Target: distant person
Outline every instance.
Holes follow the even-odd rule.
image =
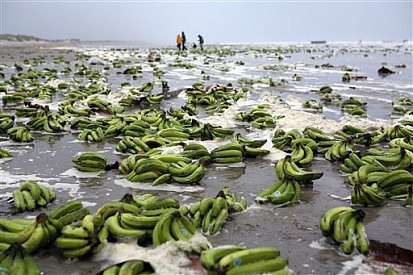
[[[187,49],[185,45],[186,41],[186,37],[184,32],[183,30],[181,35],[182,39],[182,49],[183,51],[187,50]]]
[[[198,35],[199,43],[201,51],[202,50],[203,50],[204,39],[203,38],[201,35]]]
[[[182,36],[178,34],[176,40],[178,51],[182,50],[181,49],[181,48],[183,41]]]
[[[194,49],[198,48],[197,47],[196,43],[193,43],[192,48]]]

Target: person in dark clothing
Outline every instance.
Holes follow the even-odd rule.
[[[204,39],[203,38],[201,35],[198,35],[199,43],[201,51],[202,50],[203,50]]]
[[[181,38],[182,36],[182,49],[183,51],[188,49],[186,47],[185,45],[186,41],[186,37],[184,32],[182,30]]]

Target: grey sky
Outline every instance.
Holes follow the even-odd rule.
[[[147,1],[82,1],[78,0],[38,1],[1,0],[1,33],[26,34],[51,39],[78,38],[84,40],[137,40],[151,43],[174,44],[176,35],[184,29],[189,41],[195,41],[197,34],[203,34],[207,43],[222,42],[270,42],[323,40],[334,41],[356,41],[360,39],[371,41],[412,39],[412,1],[330,1],[245,1],[241,2],[223,1],[159,1],[155,2]]]

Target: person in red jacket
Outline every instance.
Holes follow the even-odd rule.
[[[182,36],[178,34],[176,39],[177,47],[179,51],[181,50],[181,46],[183,42]]]

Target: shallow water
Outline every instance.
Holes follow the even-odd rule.
[[[76,142],[76,133],[66,133],[62,135],[35,133],[33,144],[12,144],[4,137],[1,146],[11,151],[15,158],[0,163],[1,217],[16,217],[35,216],[43,210],[27,213],[15,213],[12,206],[4,200],[24,180],[32,179],[53,189],[57,194],[57,200],[48,207],[47,211],[68,200],[79,199],[93,212],[104,203],[118,199],[125,193],[148,192],[163,196],[171,196],[186,204],[208,196],[215,196],[222,187],[228,186],[232,192],[244,195],[250,204],[248,210],[230,217],[224,225],[222,232],[214,236],[206,236],[213,245],[242,243],[248,246],[275,246],[281,250],[281,255],[289,259],[289,267],[299,274],[321,274],[354,273],[360,258],[343,255],[323,237],[318,228],[319,218],[328,209],[349,204],[332,196],[347,197],[351,193],[344,183],[345,176],[340,174],[338,166],[319,157],[314,160],[311,167],[324,172],[324,176],[312,185],[304,187],[300,204],[288,207],[280,208],[270,205],[261,205],[254,202],[256,194],[276,181],[274,163],[285,154],[275,148],[268,159],[247,159],[242,166],[230,167],[209,164],[205,178],[196,186],[190,187],[174,186],[153,187],[148,184],[129,183],[114,170],[103,173],[81,173],[74,171],[71,160],[78,152],[91,151],[104,152],[110,163],[128,156],[115,153],[114,149],[119,139],[109,139],[99,143]],[[232,119],[233,114],[262,102],[270,103],[273,114],[282,114],[287,117],[278,121],[278,126],[286,130],[295,129],[303,130],[308,125],[321,127],[326,133],[332,133],[348,122],[371,129],[378,128],[394,122],[390,116],[392,107],[391,101],[399,95],[413,95],[411,46],[396,47],[376,46],[340,46],[316,46],[314,52],[305,53],[294,47],[285,47],[284,60],[278,60],[274,53],[264,53],[251,49],[218,60],[218,55],[209,55],[214,61],[204,65],[205,56],[194,54],[179,58],[197,67],[191,69],[173,68],[166,66],[175,60],[176,56],[172,50],[163,54],[160,67],[165,71],[163,79],[168,81],[171,96],[162,103],[162,109],[184,104],[184,100],[176,96],[180,90],[202,80],[201,70],[210,75],[207,84],[226,84],[230,82],[237,86],[238,78],[267,76],[287,79],[289,83],[284,86],[270,87],[263,85],[253,85],[253,90],[247,100],[242,100],[223,113],[210,117],[203,116],[203,120],[226,126],[236,126],[239,132],[270,139],[272,131],[247,130]],[[68,49],[17,47],[1,49],[2,62],[6,65],[3,71],[7,80],[13,72],[12,64],[40,55],[45,55],[48,61],[36,69],[47,67],[60,70],[69,65],[52,63],[52,58],[62,54],[72,67],[75,63],[75,53],[81,52],[86,55],[109,59],[119,58],[142,64],[144,77],[136,80],[118,73],[126,69],[113,69],[106,77],[112,91],[119,90],[121,82],[128,82],[137,87],[153,79],[151,67],[145,60],[149,50],[139,50],[131,49],[120,52],[104,48],[93,48],[75,47]],[[399,202],[391,202],[383,207],[363,209],[366,213],[365,228],[370,239],[392,243],[407,249],[413,250],[412,223],[412,210],[404,207]],[[303,99],[320,99],[320,95],[312,91],[328,84],[345,99],[353,95],[367,101],[368,119],[358,119],[345,117],[337,104],[324,106],[323,112],[314,114],[302,110],[300,103]],[[53,251],[48,250],[38,254],[37,258],[45,274],[68,273],[96,273],[103,266],[108,264],[109,253],[98,255],[98,262],[83,261],[69,262],[57,257]],[[360,69],[350,74],[367,76],[367,81],[352,81],[346,84],[341,82],[341,65],[347,65]],[[378,77],[377,70],[384,63],[398,73],[385,78]],[[261,66],[269,64],[288,65],[289,69],[279,71],[265,70]],[[121,248],[107,247],[118,254],[116,259],[123,260],[131,257]],[[338,67],[329,69],[317,69],[313,66],[328,63]],[[304,78],[301,82],[291,81],[291,76],[296,73]],[[60,79],[70,82],[72,75],[58,75]],[[209,148],[215,148],[220,140],[207,143]],[[173,262],[176,258],[165,255],[165,262]],[[407,64],[405,69],[394,69],[397,64]],[[288,105],[277,103],[278,97],[283,99]],[[170,272],[191,272],[189,268]],[[222,66],[229,67],[229,72],[221,72]],[[92,64],[92,68],[102,70],[102,66]],[[238,60],[244,61],[246,65],[235,65]],[[8,112],[9,107],[1,105],[4,112]],[[57,94],[55,101],[62,97]]]

